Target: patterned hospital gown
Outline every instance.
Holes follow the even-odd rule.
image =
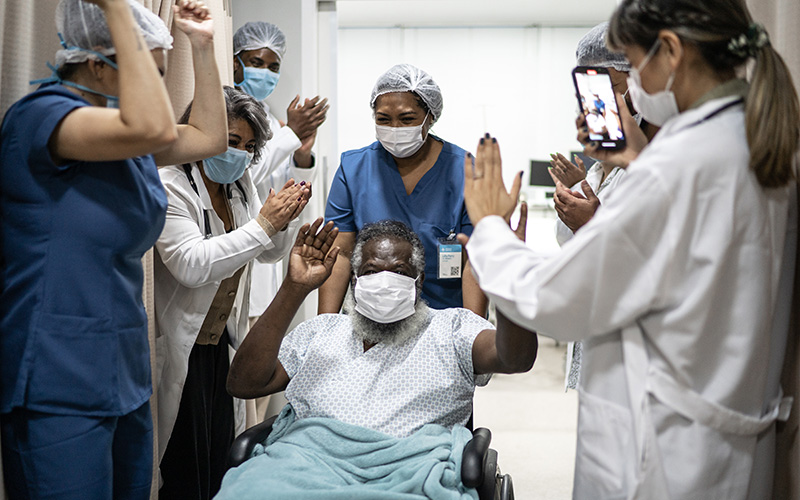
[[[344,422],[369,428],[397,437],[406,437],[428,423],[437,423],[449,428],[456,424],[465,425],[471,415],[474,387],[486,385],[491,375],[474,375],[472,360],[472,343],[482,330],[495,328],[489,322],[466,309],[452,308],[443,310],[430,310],[429,321],[421,334],[399,345],[379,343],[364,353],[362,342],[353,335],[350,317],[342,314],[323,314],[303,323],[284,338],[279,353],[279,360],[291,379],[285,394],[299,418],[314,417],[330,417]]]

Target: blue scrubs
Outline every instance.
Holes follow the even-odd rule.
[[[326,208],[325,217],[327,221],[333,221],[342,232],[357,232],[366,224],[386,219],[400,220],[410,226],[420,237],[425,249],[425,280],[423,286],[422,296],[432,308],[441,309],[452,307],[463,307],[461,279],[438,279],[437,240],[453,233],[471,234],[473,229],[465,208],[463,195],[465,150],[437,138],[444,145],[435,164],[419,181],[411,194],[407,194],[393,157],[377,141],[364,148],[343,153],[341,157],[341,164],[333,180]]]
[[[20,411],[66,416],[120,417],[142,408],[151,394],[150,365],[146,318],[142,300],[143,273],[140,258],[154,244],[164,225],[167,198],[151,156],[108,162],[69,162],[56,166],[49,154],[47,144],[57,124],[72,110],[90,103],[59,85],[46,85],[15,103],[6,113],[0,133],[0,351],[0,415]]]

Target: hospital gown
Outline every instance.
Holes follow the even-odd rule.
[[[283,339],[278,359],[291,379],[286,390],[286,396],[299,418],[316,417],[331,417],[344,422],[369,428],[397,437],[406,437],[429,422],[449,427],[466,424],[472,412],[472,400],[475,386],[487,385],[490,375],[474,375],[472,359],[472,344],[481,331],[495,328],[488,322],[466,309],[453,308],[442,310],[430,310],[429,319],[421,333],[399,345],[380,343],[365,352],[362,341],[353,334],[350,316],[342,314],[324,314],[302,323]]]

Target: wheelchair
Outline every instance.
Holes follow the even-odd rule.
[[[473,437],[465,446],[462,461],[461,474],[464,485],[477,489],[479,500],[514,500],[513,483],[510,475],[501,473],[497,463],[497,451],[489,448],[491,440],[491,432],[485,428],[478,428],[473,431]],[[274,416],[246,430],[235,439],[228,455],[228,468],[238,467],[250,457],[255,445],[264,441],[272,431],[272,426],[277,416]]]

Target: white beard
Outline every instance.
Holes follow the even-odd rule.
[[[354,335],[359,339],[372,344],[383,343],[393,345],[399,345],[422,333],[429,319],[429,309],[424,300],[418,299],[415,305],[415,311],[411,316],[393,323],[380,323],[373,321],[355,310],[355,301],[352,293],[347,293],[344,300],[343,313],[350,316]]]

